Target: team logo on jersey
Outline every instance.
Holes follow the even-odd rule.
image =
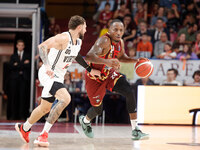
[[[77,57],[75,56],[65,56],[63,62],[69,63],[67,62],[72,62],[73,59]]]
[[[70,46],[65,52],[65,54],[68,54],[68,56],[71,52]]]
[[[99,103],[100,101],[100,99],[98,99],[97,98],[96,103]]]

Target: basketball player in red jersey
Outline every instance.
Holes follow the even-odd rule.
[[[122,39],[124,32],[124,25],[120,20],[116,19],[111,22],[108,33],[104,36],[100,37],[95,43],[91,49],[86,56],[86,60],[90,62],[91,67],[101,71],[101,76],[97,78],[91,77],[90,73],[86,72],[86,88],[89,99],[92,106],[88,111],[86,116],[80,116],[79,121],[86,136],[93,138],[94,135],[90,124],[91,120],[102,113],[103,106],[102,102],[106,92],[106,90],[114,91],[126,97],[127,110],[129,114],[132,127],[132,139],[135,140],[145,139],[148,138],[148,134],[143,133],[139,129],[137,125],[137,117],[136,100],[132,89],[130,85],[123,75],[118,72],[120,66],[120,62],[132,63],[136,63],[138,60],[128,57],[125,53],[124,47],[124,43]]]

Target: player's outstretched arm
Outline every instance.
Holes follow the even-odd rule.
[[[139,60],[132,58],[128,57],[125,52],[124,47],[124,43],[122,39],[121,41],[122,45],[122,49],[119,55],[118,54],[118,59],[120,62],[131,63],[135,63]]]

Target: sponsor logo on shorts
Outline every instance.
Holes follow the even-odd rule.
[[[115,72],[114,71],[111,77],[113,79],[115,79],[115,76],[116,78],[118,74]]]
[[[96,103],[99,103],[100,101],[100,99],[98,99],[97,98]]]
[[[96,96],[92,97],[95,99],[100,97],[100,95],[98,95]]]

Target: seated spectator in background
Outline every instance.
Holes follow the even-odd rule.
[[[180,29],[178,33],[178,38],[183,32],[186,36],[186,42],[191,43],[195,41],[196,33],[197,29],[196,25],[197,26],[196,24],[190,24],[190,22],[187,26],[187,27]]]
[[[170,38],[169,37],[169,33],[167,29],[168,28],[164,28],[164,22],[162,18],[158,18],[155,25],[155,29],[152,31],[151,37],[152,35],[151,40],[153,44],[154,45],[156,41],[159,41],[161,36],[162,32],[166,32],[169,40]]]
[[[149,17],[151,18],[151,23],[152,23],[152,17],[156,17],[158,14],[160,10],[159,11],[160,8],[158,3],[154,2],[149,4],[152,4],[150,5],[149,6],[150,12],[147,13],[149,13],[148,16]],[[153,26],[155,24],[154,22]],[[155,19],[155,21],[156,21],[156,20]],[[151,24],[151,25],[152,25],[152,24]]]
[[[177,39],[177,41],[175,41],[172,48],[174,52],[175,51],[177,53],[181,52],[182,51],[183,51],[184,44],[186,43],[186,35],[183,33],[181,34],[180,35]]]
[[[122,38],[123,38],[124,42],[129,41],[133,41],[134,36],[135,38],[136,32],[136,25],[134,21],[132,19],[131,15],[126,15],[123,20],[124,28],[124,34]]]
[[[147,10],[144,8],[143,3],[139,2],[138,4],[137,2],[137,10],[134,17],[134,20],[136,24],[137,26],[138,24],[141,20],[141,19],[145,21],[147,21]]]
[[[200,32],[197,32],[196,36],[196,40],[194,46],[194,50],[195,54],[199,57],[197,58],[200,58]]]
[[[184,12],[180,15],[183,15],[181,17],[182,25],[185,26],[189,23],[194,24],[196,21],[196,16],[198,13],[196,9],[193,1],[192,1],[188,3],[186,8]]]
[[[183,60],[181,61],[186,60],[191,60],[198,59],[198,58],[194,52],[192,52],[191,47],[189,44],[184,44],[183,51],[179,52],[176,57],[178,59]]]
[[[93,16],[93,20],[95,21],[96,24],[98,22],[100,13],[105,9],[105,4],[109,2],[110,6],[110,11],[113,11],[115,2],[115,0],[95,0],[96,4],[95,10],[96,8],[95,13]]]
[[[167,25],[167,29],[168,29],[170,33],[177,33],[178,32],[178,28],[180,24],[179,21],[179,15],[175,15],[178,14],[177,9],[175,12],[175,9],[170,9],[167,14],[167,18],[168,20],[166,24]]]
[[[173,5],[176,4],[178,8],[179,12],[180,10],[180,4],[179,0],[160,0],[160,6],[165,7],[169,9],[170,9],[175,6]]]
[[[114,16],[113,17],[114,19],[118,19],[122,21],[123,23],[123,18],[126,16],[124,15],[131,14],[128,8],[127,8],[125,3],[123,2],[125,1],[121,1],[120,6],[120,8],[114,12]]]
[[[195,71],[192,77],[193,78],[193,82],[188,82],[186,81],[185,85],[188,86],[200,86],[200,70],[196,70],[198,71]]]
[[[134,58],[136,58],[136,48],[134,47],[129,47],[128,49],[128,53],[129,57]]]
[[[112,21],[112,20],[111,18],[108,22],[106,27],[102,29],[101,30],[99,36],[100,37],[106,34],[108,31],[110,24]]]
[[[176,52],[173,52],[172,49],[172,45],[170,43],[166,43],[164,47],[164,52],[159,55],[158,58],[163,59],[172,59],[176,58],[176,54],[177,56]]]
[[[105,7],[103,11],[101,11],[99,16],[98,23],[96,27],[96,32],[93,34],[99,34],[101,29],[106,28],[109,20],[112,19],[113,15],[113,13],[114,12],[110,11],[110,3],[107,2],[105,5]]]
[[[137,47],[137,51],[136,54],[137,58],[141,57],[150,58],[152,54],[153,48],[152,44],[149,40],[148,42],[148,37],[147,33],[143,33],[142,36],[142,40],[138,43]]]
[[[151,25],[154,29],[154,27],[156,23],[158,18],[162,18],[164,23],[168,22],[167,21],[167,17],[165,16],[164,15],[164,7],[159,7],[158,12],[156,15],[157,16],[152,16]]]
[[[49,27],[49,34],[50,38],[52,36],[58,35],[57,34],[61,33],[61,30],[59,25],[57,23],[56,25],[55,18],[56,17],[49,17],[50,24]]]
[[[169,42],[168,39],[167,34],[164,32],[162,32],[160,39],[160,40],[155,43],[154,48],[154,54],[155,58],[159,58],[159,57],[164,51],[164,47],[166,43],[170,43],[171,44],[170,40]]]
[[[167,74],[167,79],[163,81],[160,85],[173,85],[182,86],[182,83],[181,82],[176,80],[177,74],[178,76],[178,71],[176,69],[172,68],[173,69],[168,69]]]
[[[148,29],[147,27],[147,23],[146,22],[142,20],[139,24],[138,27],[138,28],[136,32],[136,36],[134,42],[134,44],[139,42],[141,40],[142,36],[143,33],[147,33],[148,35],[148,41],[151,41],[151,33]]]

